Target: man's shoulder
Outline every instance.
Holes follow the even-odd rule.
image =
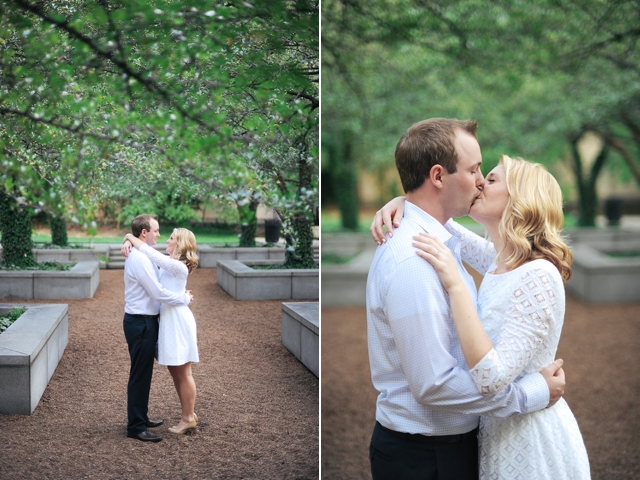
[[[409,218],[404,218],[399,228],[394,229],[393,233],[394,233],[393,237],[387,238],[387,244],[390,251],[395,256],[406,257],[409,253],[413,254],[416,249],[412,247],[413,237],[425,231],[417,222]]]
[[[372,267],[380,268],[385,272],[385,276],[390,275],[408,259],[418,258],[415,252],[416,250],[412,245],[413,241],[413,237],[425,231],[420,225],[411,219],[403,219],[399,228],[395,229],[393,237],[387,236],[387,242],[378,248]]]
[[[141,252],[136,248],[132,248],[128,256],[125,261],[125,268],[127,264],[131,267],[138,266],[143,266],[152,265],[152,263],[148,256]]]

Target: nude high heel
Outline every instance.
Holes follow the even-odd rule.
[[[183,428],[179,430],[174,426],[174,427],[169,427],[168,432],[179,435],[183,435],[190,432],[195,431],[197,426],[197,420],[194,415],[194,420],[192,421]]]

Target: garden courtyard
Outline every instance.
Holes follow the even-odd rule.
[[[216,284],[216,269],[196,269],[189,279],[187,288],[192,289],[195,299],[191,306],[197,322],[200,363],[194,366],[194,377],[197,387],[196,411],[199,419],[197,433],[178,437],[168,433],[167,428],[179,422],[180,405],[170,376],[165,367],[155,366],[149,405],[149,418],[164,420],[164,425],[153,430],[165,437],[161,443],[142,442],[126,437],[126,393],[129,359],[122,327],[124,288],[123,270],[101,270],[99,286],[93,298],[84,300],[32,301],[27,303],[66,303],[69,309],[69,342],[64,354],[33,415],[0,415],[0,443],[2,447],[0,479],[46,478],[53,479],[97,478],[255,478],[301,479],[318,477],[319,455],[319,380],[281,344],[281,301],[234,301]]]
[[[573,411],[582,432],[589,457],[593,480],[626,480],[640,477],[640,376],[635,370],[640,361],[640,304],[612,305],[589,305],[568,294],[564,327],[557,356],[564,359],[567,385],[564,397]],[[333,307],[322,309],[322,478],[370,479],[368,448],[375,419],[376,392],[372,385],[368,360],[366,332],[366,312],[364,307]]]

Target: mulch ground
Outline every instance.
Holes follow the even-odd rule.
[[[164,419],[165,425],[152,430],[165,436],[161,443],[150,443],[126,438],[126,393],[129,359],[122,328],[124,287],[122,270],[101,270],[100,285],[93,299],[54,302],[38,301],[24,303],[67,303],[69,307],[69,344],[37,408],[31,416],[0,415],[0,479],[105,479],[118,478],[205,479],[306,479],[319,477],[319,381],[281,343],[281,301],[234,301],[217,285],[215,269],[197,269],[189,279],[188,288],[193,290],[195,301],[191,306],[197,322],[200,363],[192,367],[197,389],[196,409],[199,419],[197,433],[178,437],[167,432],[168,427],[177,424],[180,418],[180,405],[170,376],[165,367],[155,365],[150,401],[150,418]]]
[[[565,323],[557,357],[563,358],[567,381],[565,398],[578,421],[590,459],[592,480],[626,480],[640,478],[640,375],[637,370],[640,363],[640,305],[589,305],[568,295]],[[322,397],[321,408],[322,428],[321,470],[323,479],[370,479],[368,447],[375,420],[375,402],[377,394],[371,383],[366,340],[366,315],[365,308],[322,308]]]

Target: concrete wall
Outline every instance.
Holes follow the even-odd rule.
[[[68,271],[50,271],[28,270],[18,271],[0,270],[0,299],[45,299],[52,300],[92,298],[99,284],[99,261],[80,261]]]
[[[579,243],[572,247],[574,257],[572,277],[566,286],[569,291],[584,301],[591,303],[619,303],[640,302],[640,257],[619,258],[610,256],[603,252],[585,243]]]
[[[319,377],[319,302],[301,302],[299,303],[282,303],[282,342],[284,346],[314,374]]]
[[[319,298],[319,269],[288,269],[254,270],[246,263],[235,260],[217,260],[217,284],[235,300],[311,300]]]
[[[199,267],[208,268],[216,268],[218,260],[236,260],[243,261],[266,260],[273,260],[282,263],[285,259],[285,250],[281,247],[229,248],[219,247],[214,247],[207,245],[203,245],[198,248],[199,263]]]
[[[68,343],[68,306],[63,304],[50,305],[43,304],[39,305],[24,305],[29,309],[0,336],[0,413],[30,415],[36,408],[59,362]],[[0,305],[0,313],[6,313],[15,305]]]

